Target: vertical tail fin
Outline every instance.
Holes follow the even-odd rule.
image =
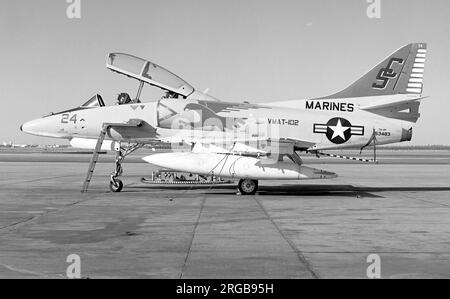
[[[427,43],[412,43],[401,48],[388,57],[362,77],[345,89],[335,94],[322,98],[323,99],[360,97],[403,94],[411,94],[422,95],[424,68],[427,50]]]

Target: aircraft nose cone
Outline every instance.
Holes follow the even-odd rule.
[[[20,130],[25,133],[33,135],[39,135],[42,125],[40,120],[34,120],[25,123],[21,125]]]
[[[31,133],[31,129],[34,125],[33,122],[27,122],[25,123],[20,126],[20,130],[25,133]]]
[[[44,137],[59,138],[66,138],[68,135],[67,131],[61,132],[60,122],[61,122],[60,116],[49,116],[38,119],[32,120],[23,124],[21,127],[21,131],[27,134]]]

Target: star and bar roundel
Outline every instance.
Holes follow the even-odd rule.
[[[354,126],[346,119],[337,117],[331,119],[325,124],[314,124],[314,133],[322,134],[326,134],[328,140],[335,144],[341,144],[345,143],[350,140],[351,136],[355,135],[356,136],[364,136],[364,126]]]

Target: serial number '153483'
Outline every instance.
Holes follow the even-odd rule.
[[[379,131],[377,132],[376,133],[377,136],[381,136],[390,137],[391,135],[391,133],[389,132],[384,132],[386,131],[382,132]]]

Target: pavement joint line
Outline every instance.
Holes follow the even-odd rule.
[[[191,251],[193,243],[200,220],[205,204],[207,196],[205,194],[202,199],[199,213],[194,226],[192,233],[192,235],[187,252],[181,271],[180,276],[179,278],[182,279],[186,268],[187,264]]]
[[[409,197],[407,198],[418,200],[416,201],[420,201],[426,203],[432,204],[434,206],[439,206],[443,207],[450,208],[450,205],[445,204],[441,203],[439,203],[423,199],[421,199],[413,197]]]
[[[33,220],[37,218],[35,217],[40,217],[38,216],[33,216],[22,220],[12,223],[2,227],[0,227],[0,231],[6,229],[23,224],[24,224]]]
[[[30,183],[42,181],[51,180],[59,178],[77,177],[79,176],[77,175],[67,175],[65,176],[49,177],[37,179],[25,181],[19,181],[13,182],[7,183],[9,182],[4,183],[0,183],[0,186],[5,186],[22,184],[25,183],[25,184]]]
[[[257,204],[266,216],[267,218],[272,224],[276,229],[281,236],[288,244],[297,256],[298,259],[303,266],[305,266],[308,271],[309,271],[313,278],[317,279],[321,278],[320,277],[317,271],[318,270],[314,270],[312,265],[306,258],[303,254],[283,232],[269,214],[260,201],[257,197],[258,196],[253,196],[254,199]]]
[[[11,224],[1,227],[0,228],[0,232],[6,230],[19,227],[19,226],[23,226],[33,221],[52,214],[56,214],[66,209],[66,208],[70,208],[94,198],[86,198],[81,200],[64,205],[60,208],[56,210],[48,211],[43,212],[36,216],[29,217],[23,220],[15,222]]]
[[[194,226],[187,253],[184,261],[182,267],[180,275],[180,279],[182,278],[186,268],[188,259],[190,255],[191,250],[195,236],[197,228],[199,224],[202,212],[203,212],[204,205],[206,201],[207,196],[205,193],[205,195],[202,199],[199,214],[196,220],[196,222]],[[192,190],[194,186],[191,185],[188,189],[179,194],[178,196],[181,196],[187,193]],[[173,201],[178,198],[176,196],[166,196],[165,198],[171,200],[169,201]],[[128,186],[135,185],[142,181],[140,181],[139,179],[139,181],[128,184]],[[210,185],[209,190],[213,189]]]
[[[1,266],[11,271],[16,272],[22,274],[31,275],[43,278],[59,278],[62,276],[54,276],[36,272],[24,269],[19,269],[9,265],[0,263],[0,267]]]
[[[433,206],[429,208],[436,208],[436,206],[442,206],[440,207],[450,208],[450,205],[445,204],[436,202],[430,201],[424,199],[420,199],[412,196],[406,196],[406,198],[413,200],[419,201],[420,202],[427,203],[432,205]],[[423,209],[423,207],[420,207],[420,209]]]

